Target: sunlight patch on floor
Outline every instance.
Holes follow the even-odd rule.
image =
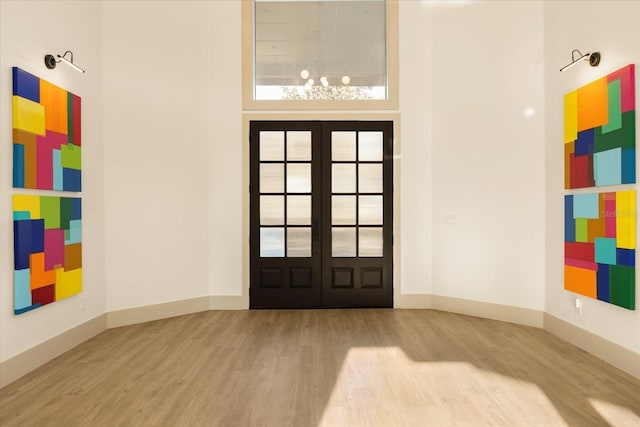
[[[640,426],[640,416],[629,409],[612,403],[593,398],[589,398],[588,400],[593,407],[598,413],[603,418],[612,426]],[[639,412],[640,408],[638,408]]]
[[[442,426],[467,425],[531,425],[562,426],[567,425],[544,393],[534,384],[480,369],[467,362],[415,362],[398,347],[357,347],[348,351],[320,422],[319,426],[337,426],[425,425]]]

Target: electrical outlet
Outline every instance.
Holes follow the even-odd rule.
[[[579,299],[581,298],[575,298],[575,309],[576,313],[580,314],[581,316],[582,312],[582,301]]]

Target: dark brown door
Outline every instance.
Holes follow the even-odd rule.
[[[393,122],[336,121],[332,122],[294,122],[257,121],[250,124],[250,253],[251,259],[250,308],[384,307],[393,307],[392,275],[393,183],[392,161],[393,145]]]

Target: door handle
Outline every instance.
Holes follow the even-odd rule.
[[[315,242],[319,241],[320,237],[320,227],[319,222],[318,220],[314,220],[312,226],[312,237]]]

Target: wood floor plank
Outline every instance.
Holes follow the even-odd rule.
[[[293,310],[289,311],[212,311],[108,330],[0,390],[0,426],[437,426],[640,426],[640,381],[540,329],[431,310]]]

